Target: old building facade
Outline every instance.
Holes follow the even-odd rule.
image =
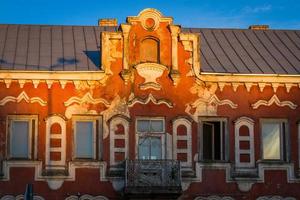
[[[286,30],[269,30],[263,26],[253,26],[249,29],[208,29],[186,28],[174,24],[172,17],[166,17],[154,9],[145,9],[136,16],[128,17],[126,23],[118,26],[114,20],[101,21],[98,26],[49,26],[27,25],[0,25],[0,199],[22,199],[26,184],[33,183],[35,199],[163,199],[182,199],[213,200],[252,199],[266,200],[277,199],[300,199],[300,164],[300,127],[298,122],[300,118],[300,31]]]

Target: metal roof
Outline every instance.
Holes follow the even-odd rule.
[[[0,70],[30,70],[67,71],[95,71],[100,69],[100,31],[116,31],[118,27],[80,26],[60,26],[38,25],[0,25]],[[201,71],[214,73],[273,74],[300,74],[300,30],[261,30],[239,29],[215,29],[193,28],[182,28],[183,32],[199,33],[200,37],[200,51]]]

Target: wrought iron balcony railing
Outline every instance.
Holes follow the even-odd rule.
[[[180,165],[179,161],[171,160],[126,160],[125,194],[130,194],[180,194],[182,190],[181,189],[181,182]]]

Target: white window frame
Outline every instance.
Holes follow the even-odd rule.
[[[208,122],[220,122],[220,128],[222,131],[221,144],[225,143],[224,144],[224,147],[221,147],[221,160],[210,160],[208,161],[215,162],[227,162],[229,159],[229,143],[228,124],[228,119],[223,117],[199,117],[199,126],[198,124],[199,130],[198,134],[199,140],[198,144],[199,146],[199,158],[197,158],[201,161],[206,161],[203,157],[203,123]],[[224,128],[223,125],[222,125],[224,122]],[[224,150],[225,152],[222,151]],[[224,129],[224,133],[223,131]],[[224,139],[223,137],[224,135]]]
[[[16,159],[20,160],[25,159],[35,159],[37,158],[37,148],[38,128],[38,116],[36,115],[8,115],[7,117],[7,121],[6,126],[7,124],[6,131],[6,135],[8,147],[7,150],[7,157],[10,159]],[[11,154],[12,150],[12,136],[11,138],[12,129],[11,123],[14,121],[27,121],[28,123],[28,149],[28,153],[27,157],[22,158],[17,157],[13,157]],[[32,138],[33,128],[34,126],[34,138]],[[33,147],[35,149],[32,149],[32,141],[34,142]],[[34,123],[33,125],[33,121],[34,119]],[[33,154],[33,158],[32,158],[32,154]]]
[[[161,158],[162,160],[166,158],[165,152],[165,148],[166,144],[165,145],[166,138],[165,140],[166,135],[165,122],[165,118],[163,117],[137,117],[135,123],[136,142],[136,159],[139,159],[139,141],[140,137],[145,137],[147,136],[160,138],[161,140]],[[163,123],[163,131],[161,132],[150,133],[138,132],[137,127],[139,119],[140,120],[146,120],[153,121],[157,120],[158,121],[162,121]]]
[[[101,132],[102,117],[100,116],[90,116],[84,115],[86,116],[72,116],[73,137],[73,149],[72,154],[73,160],[91,160],[91,159],[95,160],[97,159],[96,155],[97,156],[96,150],[97,150],[96,146],[97,142],[96,140],[97,138],[97,134],[98,134],[98,138],[99,142],[98,141],[99,149],[99,157],[101,157],[100,147],[102,146],[101,143],[102,143],[100,138],[101,138]],[[92,136],[93,142],[92,140],[93,148],[93,154],[91,158],[83,158],[77,157],[76,152],[76,143],[77,145],[76,138],[76,123],[79,122],[92,122],[93,124],[93,138]],[[99,133],[97,133],[97,119],[98,121],[98,131]]]
[[[268,118],[264,118],[260,119],[260,131],[261,155],[261,159],[264,161],[282,161],[284,162],[289,160],[289,127],[288,129],[289,124],[287,119]],[[264,123],[279,123],[280,125],[280,159],[270,159],[264,158],[264,152],[263,141],[262,128]],[[284,130],[282,126],[282,125],[284,123],[285,125]],[[285,153],[284,151],[285,149]]]
[[[185,118],[177,118],[177,119],[173,121],[173,158],[177,160],[177,154],[180,153],[186,153],[187,157],[187,161],[185,162],[181,161],[180,163],[182,167],[192,167],[192,122]],[[186,141],[187,145],[187,148],[185,149],[178,149],[177,146],[177,142],[181,140],[182,141]],[[176,135],[178,134],[177,129],[181,125],[185,127],[186,127],[186,135]]]
[[[115,166],[119,164],[121,164],[121,162],[115,160],[115,153],[124,153],[125,155],[125,159],[128,159],[129,151],[128,153],[129,145],[129,122],[127,117],[123,116],[117,116],[113,118],[112,118],[109,123],[110,145],[110,164],[111,166]],[[115,132],[116,129],[118,124],[120,124],[123,126],[124,130],[124,135],[116,135]],[[115,147],[115,141],[116,139],[120,139],[125,141],[125,146],[123,147]]]
[[[254,120],[248,117],[244,117],[244,116],[239,118],[234,122],[235,130],[235,157],[236,167],[239,168],[248,168],[255,167],[255,157],[254,138]],[[242,126],[246,126],[248,128],[249,132],[249,136],[240,136],[240,129]],[[250,158],[250,161],[245,163],[240,161],[240,155],[242,155],[243,154],[248,154]],[[249,149],[245,150],[240,148],[240,142],[243,141],[249,142]]]

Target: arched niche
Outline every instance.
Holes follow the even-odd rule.
[[[159,55],[160,57],[159,52],[160,48],[159,41],[157,38],[151,37],[146,37],[141,41],[140,48],[140,62],[144,63],[145,62],[159,63],[160,62]]]

